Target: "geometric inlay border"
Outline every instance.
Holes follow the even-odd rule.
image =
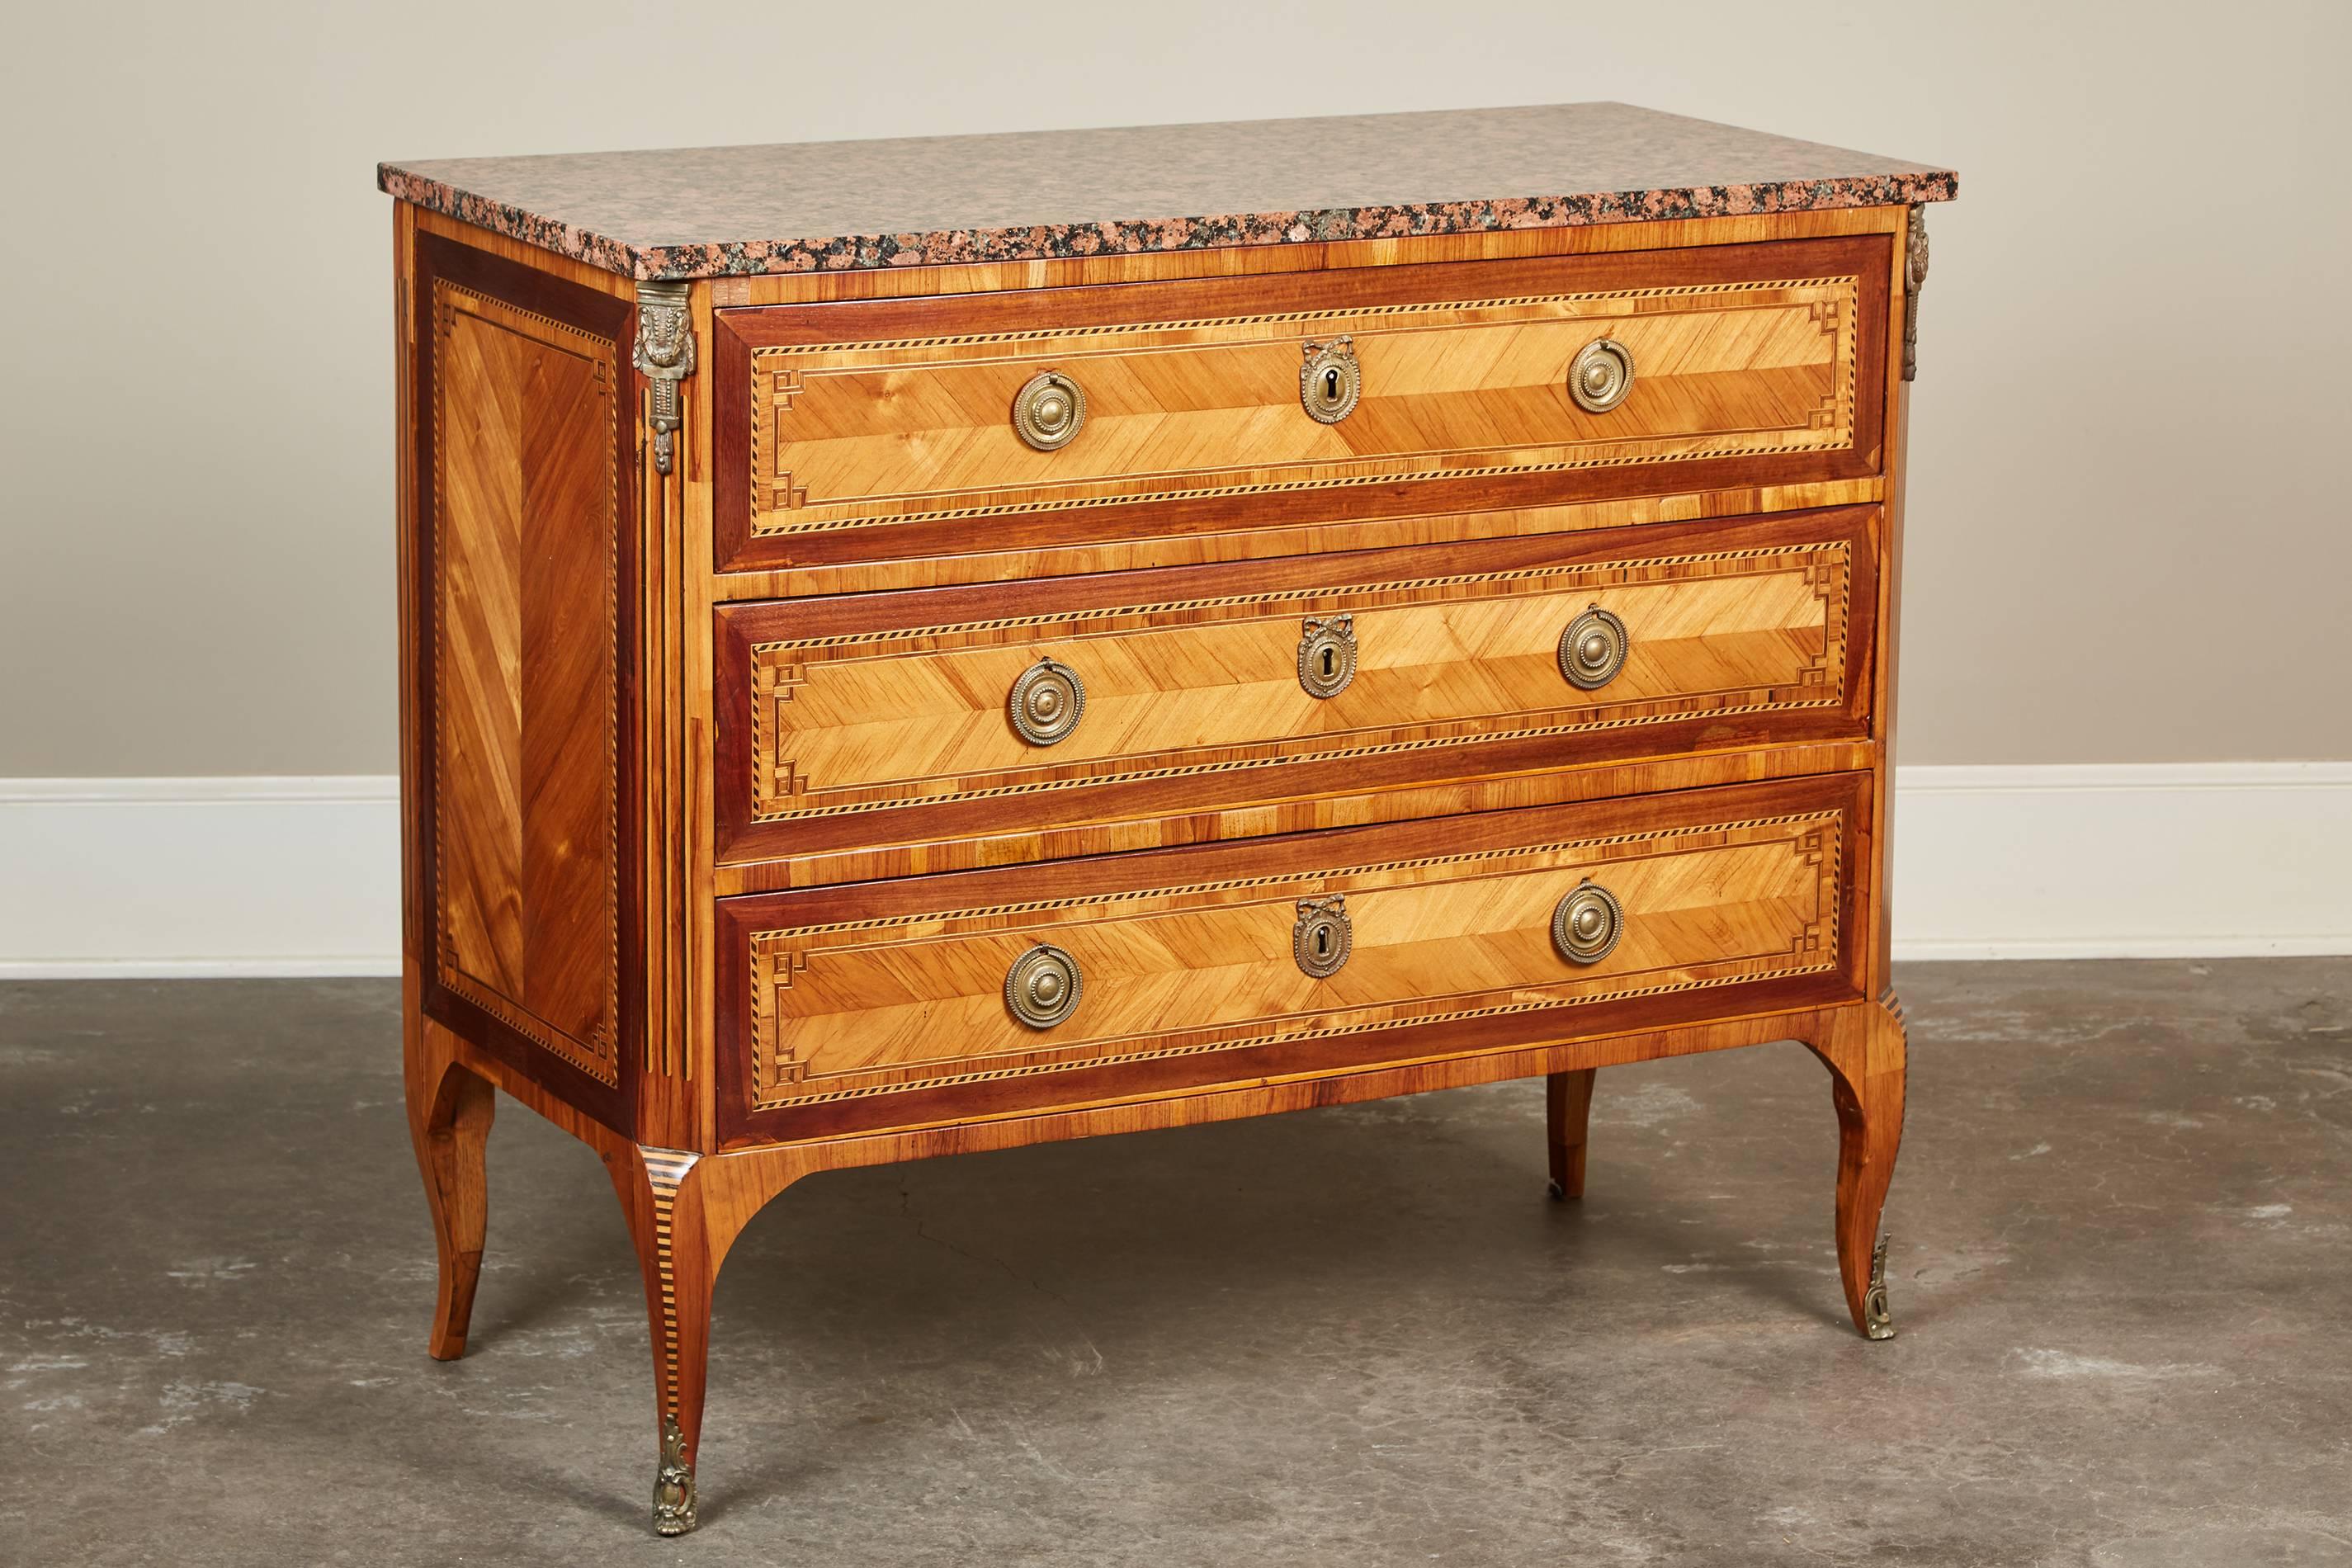
[[[750,1109],[754,1111],[1251,1047],[1310,1035],[1321,1038],[1395,1027],[1581,1005],[1601,1001],[1688,992],[1835,969],[1843,811],[1829,810],[1287,873],[752,932],[749,938],[751,1005]],[[811,1079],[785,1047],[774,996],[815,953],[997,931],[1048,931],[1059,923],[1187,911],[1205,903],[1278,902],[1309,892],[1349,891],[1350,879],[1453,867],[1470,874],[1504,859],[1569,856],[1588,863],[1618,863],[1739,845],[1787,845],[1816,868],[1815,908],[1785,952],[1745,955],[1676,968],[1699,972],[1669,981],[1635,972],[1604,982],[1567,977],[1552,987],[1509,986],[1500,998],[1492,991],[1427,999],[1400,1014],[1395,1002],[1337,1008],[1209,1028],[1195,1027],[982,1058],[955,1058]],[[861,933],[878,940],[845,942],[814,940]]]
[[[751,822],[765,823],[1264,768],[1298,761],[1373,756],[1550,736],[1601,732],[1690,719],[1838,706],[1842,701],[1851,611],[1851,546],[1843,540],[1750,549],[1397,580],[1114,606],[752,644],[748,652],[751,679],[750,750]],[[1418,604],[1492,600],[1519,586],[1548,593],[1778,574],[1806,565],[1825,616],[1823,654],[1791,686],[1678,691],[1634,703],[1485,713],[1198,747],[1171,747],[1129,753],[1150,763],[1123,766],[1118,756],[1054,767],[1050,763],[900,779],[872,798],[826,803],[827,787],[799,773],[794,759],[778,753],[787,739],[779,710],[814,664],[994,647],[1050,626],[1056,640],[1080,640],[1274,618],[1310,607],[1324,614],[1355,609],[1365,596],[1409,592]],[[1186,763],[1187,752],[1238,750],[1252,753]]]
[[[1847,276],[1405,303],[1170,321],[1115,323],[982,334],[765,346],[753,351],[750,476],[754,538],[1128,504],[1598,468],[1847,447],[1851,444],[1857,394],[1859,278]],[[1357,459],[1311,458],[1087,477],[1067,481],[981,486],[943,493],[973,499],[912,510],[887,510],[892,502],[923,497],[846,497],[823,504],[884,509],[835,518],[796,519],[789,515],[808,503],[805,489],[778,468],[783,443],[778,422],[817,378],[865,373],[882,365],[817,369],[797,363],[810,356],[1005,348],[1015,353],[958,356],[959,366],[1019,356],[1041,344],[1238,328],[1327,331],[1343,324],[1362,331],[1421,330],[1414,318],[1548,309],[1572,318],[1683,297],[1716,311],[1810,304],[1816,309],[1824,333],[1835,337],[1843,375],[1833,384],[1828,404],[1800,426],[1692,437],[1653,435],[1632,439],[1660,450],[1612,451],[1629,443],[1612,438],[1536,447],[1452,447]],[[1597,455],[1465,466],[1458,459],[1481,452],[1581,449]],[[1183,481],[1240,471],[1311,470],[1297,477],[1225,483]],[[1115,346],[1092,350],[1072,346],[1060,356],[1068,362],[1142,351]],[[1106,493],[1055,496],[1045,492],[1108,486]],[[1206,348],[1260,346],[1247,340],[1236,344],[1208,342]],[[1832,294],[1806,300],[1801,291],[1824,289]],[[925,368],[893,361],[887,369]]]

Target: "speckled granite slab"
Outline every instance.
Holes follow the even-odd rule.
[[[1958,189],[1954,172],[1615,103],[1098,130],[438,161],[379,166],[379,187],[398,197],[625,276],[668,279],[1130,253],[1853,207],[1949,200]]]

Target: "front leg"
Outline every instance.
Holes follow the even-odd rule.
[[[604,1154],[606,1164],[628,1220],[646,1292],[656,1378],[658,1455],[652,1509],[652,1526],[663,1537],[686,1534],[698,1524],[695,1468],[705,1403],[711,1308],[717,1277],[730,1247],[754,1214],[797,1173],[796,1165],[778,1173],[762,1166],[756,1182],[746,1182],[741,1167],[758,1163],[655,1148],[628,1147]]]
[[[1832,1071],[1832,1101],[1841,1125],[1835,1229],[1841,1275],[1853,1320],[1867,1339],[1894,1338],[1885,1278],[1886,1244],[1877,1232],[1901,1138],[1906,1077],[1906,1031],[1900,1005],[1890,991],[1880,1003],[1841,1011],[1838,1023],[1818,1042],[1808,1042]]]

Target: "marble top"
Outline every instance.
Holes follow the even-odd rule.
[[[1582,104],[1172,126],[435,161],[379,165],[378,186],[399,198],[623,275],[650,279],[1084,256],[1854,207],[1949,200],[1958,189],[1953,171],[1619,104]]]

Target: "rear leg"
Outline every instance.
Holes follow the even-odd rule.
[[[454,1360],[463,1356],[482,1261],[487,1225],[486,1141],[496,1111],[493,1085],[455,1059],[452,1037],[421,1017],[409,1019],[406,1086],[412,1137],[432,1216],[436,1248],[438,1289],[427,1350],[435,1359]]]
[[[1581,1198],[1584,1187],[1586,1150],[1590,1109],[1597,1068],[1553,1073],[1547,1078],[1547,1133],[1550,1169],[1549,1195],[1558,1202]]]

